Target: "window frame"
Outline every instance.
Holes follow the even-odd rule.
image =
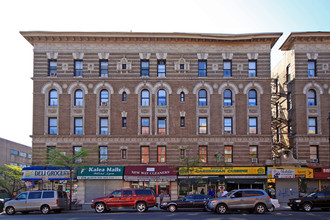
[[[206,117],[199,117],[198,120],[198,134],[208,134],[208,118]],[[201,120],[205,120],[206,124],[207,125],[203,126],[203,121]],[[201,132],[204,130],[205,128],[205,132]]]
[[[109,75],[109,61],[105,59],[101,59],[100,61],[99,59],[99,76],[102,77],[108,77]],[[106,68],[103,68],[103,67],[102,63],[106,63]]]
[[[312,77],[317,77],[317,65],[316,60],[308,60],[307,68],[308,70],[308,77],[314,78]],[[310,68],[310,64],[313,63],[314,68]],[[312,72],[313,70],[313,74],[309,74]]]
[[[126,128],[127,126],[127,117],[122,117],[122,128]]]
[[[232,60],[223,60],[223,77],[232,77]],[[230,64],[230,68],[225,67],[226,62],[227,63]]]
[[[99,134],[102,135],[108,135],[109,133],[109,118],[107,117],[100,117],[99,122]]]
[[[49,117],[48,120],[48,135],[57,135],[58,133],[58,122],[57,117]],[[56,125],[52,125],[51,123],[52,121],[56,123]]]
[[[308,117],[308,134],[315,135],[313,134],[318,134],[318,132],[317,125],[318,127],[317,121],[317,117]],[[313,125],[312,123],[311,125],[312,120],[316,123]],[[314,128],[314,131],[315,132],[311,132],[309,131],[313,131],[313,129],[310,128]]]
[[[99,164],[107,163],[108,157],[108,146],[99,146]],[[103,154],[102,152],[101,148],[102,150],[103,148]],[[105,152],[104,150],[105,148]]]
[[[56,89],[51,89],[48,94],[49,95],[48,98],[48,106],[58,106],[58,93]],[[54,94],[54,93],[56,93],[56,98]]]
[[[144,135],[150,135],[150,118],[148,117],[141,117],[141,134]],[[148,122],[148,126],[144,126],[143,122],[145,121],[143,120],[147,120]],[[148,132],[147,133],[142,131],[147,128],[148,130]]]
[[[251,159],[255,159],[253,158],[258,159],[258,146],[256,145],[253,145],[249,146],[249,158]],[[255,151],[253,150],[250,149],[255,149]]]
[[[78,154],[76,153],[82,150],[82,146],[73,146],[73,155],[74,155]],[[74,162],[75,163],[82,163],[82,158],[80,157],[78,158],[76,158]],[[80,150],[77,150],[78,149]]]
[[[166,77],[166,60],[162,59],[158,60],[157,61],[157,76],[160,77]],[[164,66],[164,70],[160,69],[161,66]]]
[[[182,91],[180,94],[180,102],[185,102],[185,93]]]
[[[102,89],[100,92],[100,106],[105,106],[103,105],[108,106],[109,104],[109,91],[106,89]]]
[[[257,60],[249,60],[248,63],[248,76],[251,77],[257,77]],[[254,63],[255,67],[256,68],[250,68],[250,64],[251,64]]]
[[[206,106],[208,105],[207,101],[208,103],[208,97],[207,97],[208,95],[207,90],[203,89],[200,89],[198,92],[198,106],[201,107]],[[205,91],[205,97],[203,96],[201,96],[201,92],[202,92]],[[205,102],[204,100],[205,98]]]
[[[83,106],[84,104],[84,97],[83,90],[81,89],[77,89],[76,91],[75,89],[74,96],[74,106]],[[81,97],[78,97],[78,94],[76,93],[81,92]]]
[[[229,89],[225,89],[223,95],[223,105],[226,106],[232,106],[232,91]],[[228,91],[230,95],[229,97],[228,95]]]
[[[207,77],[207,60],[198,60],[198,77]],[[203,63],[203,67],[202,65]]]
[[[81,117],[74,117],[74,135],[82,135],[84,134],[83,130],[84,132],[83,127],[83,118]],[[81,121],[82,125],[81,126],[76,124]],[[80,132],[81,130],[81,134]]]
[[[314,160],[317,159],[319,163],[319,146],[315,145],[311,145],[309,146],[310,156],[310,160]],[[315,153],[312,153],[312,148],[315,148]]]
[[[257,91],[254,89],[250,89],[248,92],[248,106],[257,106],[258,104],[257,95]],[[253,92],[255,96],[256,97],[251,97],[252,95]]]
[[[83,75],[83,60],[79,59],[75,60],[74,61],[74,76],[77,77],[82,77]],[[80,64],[81,62],[81,67],[80,69],[80,65],[77,64]]]
[[[149,77],[150,75],[150,61],[147,59],[144,59],[140,60],[140,76],[143,77]],[[147,67],[143,66],[143,64],[147,64]]]
[[[310,106],[317,106],[317,100],[316,95],[317,97],[316,91],[314,89],[310,89],[309,91],[308,89],[307,96],[307,105]],[[312,93],[313,95],[310,94]]]
[[[180,117],[180,126],[181,128],[185,127],[185,117]]]
[[[55,59],[49,59],[48,62],[48,76],[55,76],[57,75],[57,60]],[[50,64],[55,63],[56,65],[52,65]]]
[[[166,146],[157,146],[157,163],[166,163]]]
[[[224,147],[224,162],[227,163],[233,163],[233,146],[227,145],[225,146]],[[229,151],[227,150],[230,149]]]
[[[150,106],[150,91],[147,89],[143,89],[141,92],[141,106]],[[145,94],[149,94],[147,96],[143,95]]]
[[[127,93],[124,91],[122,94],[122,101],[125,102],[127,101]]]
[[[127,149],[121,149],[121,160],[127,160]]]
[[[224,129],[224,134],[233,134],[233,118],[231,117],[224,117],[224,125],[223,123]],[[227,125],[229,124],[225,124],[229,122],[230,122],[230,126]],[[229,129],[229,130],[227,129],[228,127]]]
[[[157,134],[160,135],[166,135],[167,133],[167,118],[165,117],[158,117],[157,120]],[[163,125],[159,123],[163,121],[164,121],[164,127],[161,126]],[[163,132],[161,131],[164,130]]]
[[[157,105],[160,106],[166,106],[167,104],[167,93],[165,89],[160,89],[159,91],[158,89],[157,96]],[[160,92],[162,92],[165,94],[160,94]]]
[[[150,162],[150,150],[149,146],[141,146],[140,149],[140,163],[143,164],[149,164]],[[148,161],[143,161],[146,159]],[[146,151],[142,150],[145,149],[146,149]]]
[[[249,125],[248,129],[249,128],[248,132],[249,130],[249,134],[254,134],[252,135],[257,134],[258,134],[258,118],[256,117],[249,117],[249,122],[248,127]],[[255,121],[255,127],[251,122]],[[255,130],[255,132],[251,132],[254,130]]]
[[[208,163],[208,147],[203,145],[204,146],[199,146],[198,151],[198,162],[201,163],[205,164]]]

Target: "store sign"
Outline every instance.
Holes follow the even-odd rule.
[[[293,169],[272,169],[272,178],[295,178],[295,170]]]
[[[180,167],[179,170],[179,175],[265,175],[265,167],[190,167],[188,172],[187,167]]]
[[[313,169],[305,168],[287,168],[275,167],[273,168],[268,168],[268,178],[313,178]]]
[[[126,166],[125,168],[124,179],[127,181],[175,181],[177,178],[176,168],[165,166]]]
[[[325,167],[321,168],[310,168],[313,169],[314,179],[330,179],[330,168],[328,167]]]
[[[34,167],[26,167],[22,169],[23,174],[22,179],[23,180],[69,180],[70,178],[70,173],[69,169],[55,168],[57,167],[51,168],[53,167],[47,167],[43,169],[39,167],[38,168]]]
[[[79,168],[77,176],[77,179],[122,179],[123,177],[124,167],[122,166],[87,166]]]

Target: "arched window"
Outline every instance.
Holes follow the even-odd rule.
[[[100,95],[100,105],[103,106],[107,106],[109,102],[109,94],[107,90],[106,89],[102,89],[104,90],[101,90]]]
[[[185,100],[185,96],[184,92],[181,92],[180,95],[180,102],[184,102]]]
[[[199,106],[207,106],[207,94],[206,90],[202,89],[201,89],[198,94],[198,102]]]
[[[127,101],[127,94],[128,93],[124,92],[122,94],[122,101]]]
[[[79,89],[75,91],[74,101],[74,105],[77,106],[83,106],[83,91],[80,89]]]
[[[232,104],[232,94],[231,90],[227,89],[224,91],[224,106],[231,106]]]
[[[49,94],[49,106],[57,106],[58,104],[58,95],[57,90],[54,89],[50,91]]]
[[[312,90],[309,90],[307,95],[308,101],[308,106],[313,106],[317,105],[316,98],[316,94],[315,90],[311,89]]]
[[[158,91],[158,106],[166,106],[166,91],[162,89]]]
[[[249,103],[249,106],[256,106],[257,104],[257,94],[256,90],[252,89],[251,89],[248,94],[249,101],[248,105]]]
[[[149,91],[145,89],[146,90],[142,90],[141,95],[141,105],[144,106],[149,106],[150,104],[150,95]]]

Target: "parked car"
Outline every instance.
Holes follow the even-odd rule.
[[[157,206],[155,193],[150,189],[122,189],[118,190],[112,192],[109,196],[104,197],[96,198],[92,200],[91,208],[95,209],[96,213],[100,213],[111,210],[111,208],[135,208],[139,212],[144,212],[148,210],[148,208],[152,207]]]
[[[164,203],[160,204],[160,208],[163,209],[170,211],[170,212],[174,212],[179,209],[193,208],[206,210],[206,206],[208,202],[211,197],[207,195],[189,195],[185,197],[178,200],[171,201],[167,202],[162,202]]]
[[[300,209],[301,209],[307,212],[311,211],[314,208],[321,208],[322,210],[326,210],[330,209],[330,191],[319,191],[321,192],[312,193],[305,196],[301,198],[297,198],[289,199],[288,205],[290,206],[292,210],[296,211]]]
[[[62,191],[50,190],[41,190],[39,191],[33,191],[23,192],[18,195],[15,199],[7,201],[4,208],[6,213],[9,215],[13,215],[16,212],[23,212],[21,213],[26,214],[32,211],[40,211],[44,214],[48,214],[52,210],[57,213],[61,212],[64,209],[68,208],[69,202],[66,192]]]
[[[272,207],[273,208],[269,209],[270,212],[274,212],[276,208],[277,209],[280,208],[280,204],[278,200],[279,199],[272,199],[271,197]]]
[[[209,202],[207,206],[210,210],[214,211],[219,214],[225,214],[229,210],[247,210],[258,214],[262,214],[273,207],[269,196],[264,190],[256,189],[239,189],[237,190],[233,190],[231,191],[223,197],[209,200]]]

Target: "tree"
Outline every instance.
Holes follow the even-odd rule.
[[[5,164],[4,166],[0,166],[0,188],[3,188],[8,194],[10,198],[13,198],[15,193],[16,195],[20,190],[25,189],[25,185],[23,181],[21,180],[22,176],[22,170],[20,167],[11,165],[7,165]]]
[[[85,158],[88,154],[88,152],[83,148],[81,148],[81,150],[76,152],[74,155],[66,155],[56,149],[53,149],[47,153],[47,159],[48,165],[52,166],[61,167],[68,169],[69,169],[70,175],[70,200],[69,207],[71,211],[72,205],[72,195],[73,177],[73,173],[74,169],[77,169],[86,165],[82,162],[84,157]]]

